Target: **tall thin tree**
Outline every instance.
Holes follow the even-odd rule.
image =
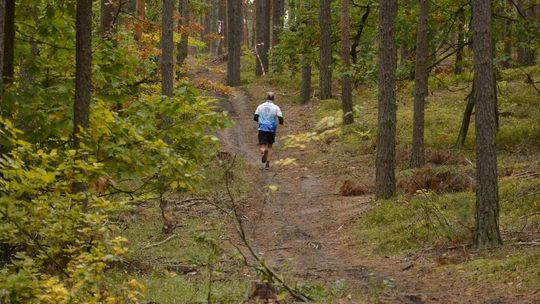
[[[270,43],[270,0],[255,0],[256,10],[256,43],[255,47],[256,55],[256,75],[259,76],[264,74],[268,72],[269,63],[268,58],[268,54]]]
[[[4,30],[5,18],[6,0],[0,0],[0,67],[3,67],[4,53]],[[3,93],[4,93],[3,86],[4,82],[3,77],[3,69],[0,68],[0,116],[2,115],[4,106],[4,102]]]
[[[146,8],[145,0],[136,0],[136,16],[137,18],[135,26],[135,38],[136,42],[141,40],[144,28],[144,24]]]
[[[425,100],[428,91],[427,74],[428,40],[428,26],[429,0],[419,0],[420,8],[420,12],[417,25],[416,51],[415,70],[415,91],[413,123],[413,131],[412,150],[410,166],[414,168],[422,167],[425,163],[424,130],[424,116]]]
[[[87,130],[89,126],[89,118],[91,95],[91,73],[92,59],[91,44],[92,22],[92,0],[78,0],[76,11],[76,56],[75,89],[75,96],[73,112],[74,112],[73,121],[73,138],[74,148],[79,149],[81,142],[81,132]]]
[[[15,6],[16,8],[15,0],[6,0],[5,3],[4,35],[4,49],[3,70],[4,84],[10,84],[13,82],[14,72],[14,62],[15,40]]]
[[[163,0],[162,5],[162,18],[161,41],[161,58],[162,90],[161,94],[164,96],[171,97],[173,96],[174,72],[174,61],[173,57],[174,43],[173,35],[174,31],[174,20],[173,16],[174,10],[174,0]]]
[[[285,0],[272,0],[272,47],[279,43],[279,37],[282,31],[284,23],[285,4]]]
[[[227,0],[227,21],[228,25],[227,28],[228,32],[227,34],[228,38],[227,45],[228,52],[227,61],[227,85],[232,86],[240,86],[240,69],[241,41],[243,24],[242,15],[242,6],[240,0]]]
[[[396,81],[396,72],[397,58],[395,40],[395,22],[397,11],[397,0],[381,0],[379,11],[379,63],[378,86],[379,90],[378,95],[378,124],[377,141],[376,164],[376,197],[385,199],[392,197],[395,193],[395,146],[396,124],[396,93],[395,89]]]
[[[319,87],[320,93],[320,99],[323,100],[328,99],[332,97],[332,66],[331,31],[331,0],[321,0],[320,3],[319,17],[320,35],[320,82]]]
[[[189,36],[190,30],[189,32],[190,22],[190,5],[189,0],[179,0],[179,4],[178,9],[180,16],[178,23],[178,27],[181,34],[180,42],[178,43],[177,50],[177,64],[182,65],[185,61],[188,55],[188,50]]]
[[[502,241],[499,230],[499,205],[497,171],[496,138],[496,125],[495,100],[492,33],[491,10],[491,0],[473,0],[473,20],[472,25],[473,33],[474,66],[475,82],[473,96],[477,107],[476,124],[476,148],[477,158],[476,162],[477,172],[476,203],[476,226],[474,238],[474,244],[476,248],[488,248],[500,245]]]
[[[352,101],[352,86],[349,72],[350,66],[350,27],[349,4],[349,0],[341,0],[341,55],[345,70],[341,78],[341,96],[343,115],[343,124],[351,124],[354,122]]]
[[[118,5],[117,0],[101,0],[100,12],[101,16],[100,17],[100,32],[101,36],[105,39],[111,39],[114,31],[114,25],[117,7]]]

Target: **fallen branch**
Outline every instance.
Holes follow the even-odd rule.
[[[171,240],[177,236],[176,234],[173,234],[171,235],[162,241],[161,241],[157,243],[148,245],[142,248],[142,250],[148,249],[154,247],[164,244]]]

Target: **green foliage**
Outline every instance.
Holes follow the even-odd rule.
[[[18,138],[22,131],[13,128],[11,122],[1,119],[0,135],[3,147],[7,148],[0,160],[0,238],[2,262],[3,267],[0,271],[0,301],[6,303],[62,303],[83,302],[87,303],[120,302],[136,298],[134,292],[128,292],[127,286],[107,291],[101,284],[102,276],[107,267],[113,263],[119,261],[126,252],[124,247],[125,239],[114,235],[114,228],[108,220],[108,214],[117,210],[120,206],[97,196],[90,191],[72,193],[73,183],[88,183],[103,174],[103,165],[91,157],[86,161],[79,159],[75,150],[65,149],[44,149]]]

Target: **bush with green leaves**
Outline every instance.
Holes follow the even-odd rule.
[[[120,261],[126,252],[124,246],[125,239],[114,235],[115,229],[108,220],[108,214],[117,211],[120,206],[97,196],[91,190],[73,193],[72,188],[74,183],[86,183],[103,175],[103,165],[91,157],[83,161],[76,151],[68,148],[62,149],[44,149],[39,146],[20,139],[21,132],[13,127],[11,122],[1,119],[0,137],[4,152],[0,158],[0,260],[2,267],[0,271],[0,303],[113,303],[136,299],[136,291],[126,285],[119,288],[113,292],[105,289],[101,282],[105,270],[114,263]]]

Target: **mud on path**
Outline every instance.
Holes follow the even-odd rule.
[[[333,303],[540,303],[529,295],[514,294],[506,289],[504,284],[499,283],[487,284],[481,281],[462,278],[458,272],[444,274],[434,270],[438,266],[433,256],[395,257],[361,256],[358,241],[352,239],[350,231],[353,225],[372,204],[372,196],[342,197],[337,193],[340,183],[344,177],[339,168],[330,168],[321,162],[310,161],[309,151],[282,149],[282,136],[310,131],[309,107],[279,102],[279,93],[277,103],[283,109],[286,125],[279,127],[273,160],[288,158],[297,159],[297,166],[274,166],[269,170],[263,170],[257,145],[257,124],[252,120],[254,110],[258,102],[241,89],[237,89],[228,99],[222,100],[221,106],[228,111],[235,123],[233,127],[219,133],[223,150],[242,158],[247,164],[247,172],[249,183],[248,204],[243,211],[253,247],[261,254],[269,265],[285,276],[287,281],[332,286],[346,286],[346,293],[336,294]],[[215,81],[223,80],[223,75],[214,73],[209,70],[201,75]],[[269,191],[269,185],[277,186],[277,191]],[[260,99],[264,98],[264,90]]]

